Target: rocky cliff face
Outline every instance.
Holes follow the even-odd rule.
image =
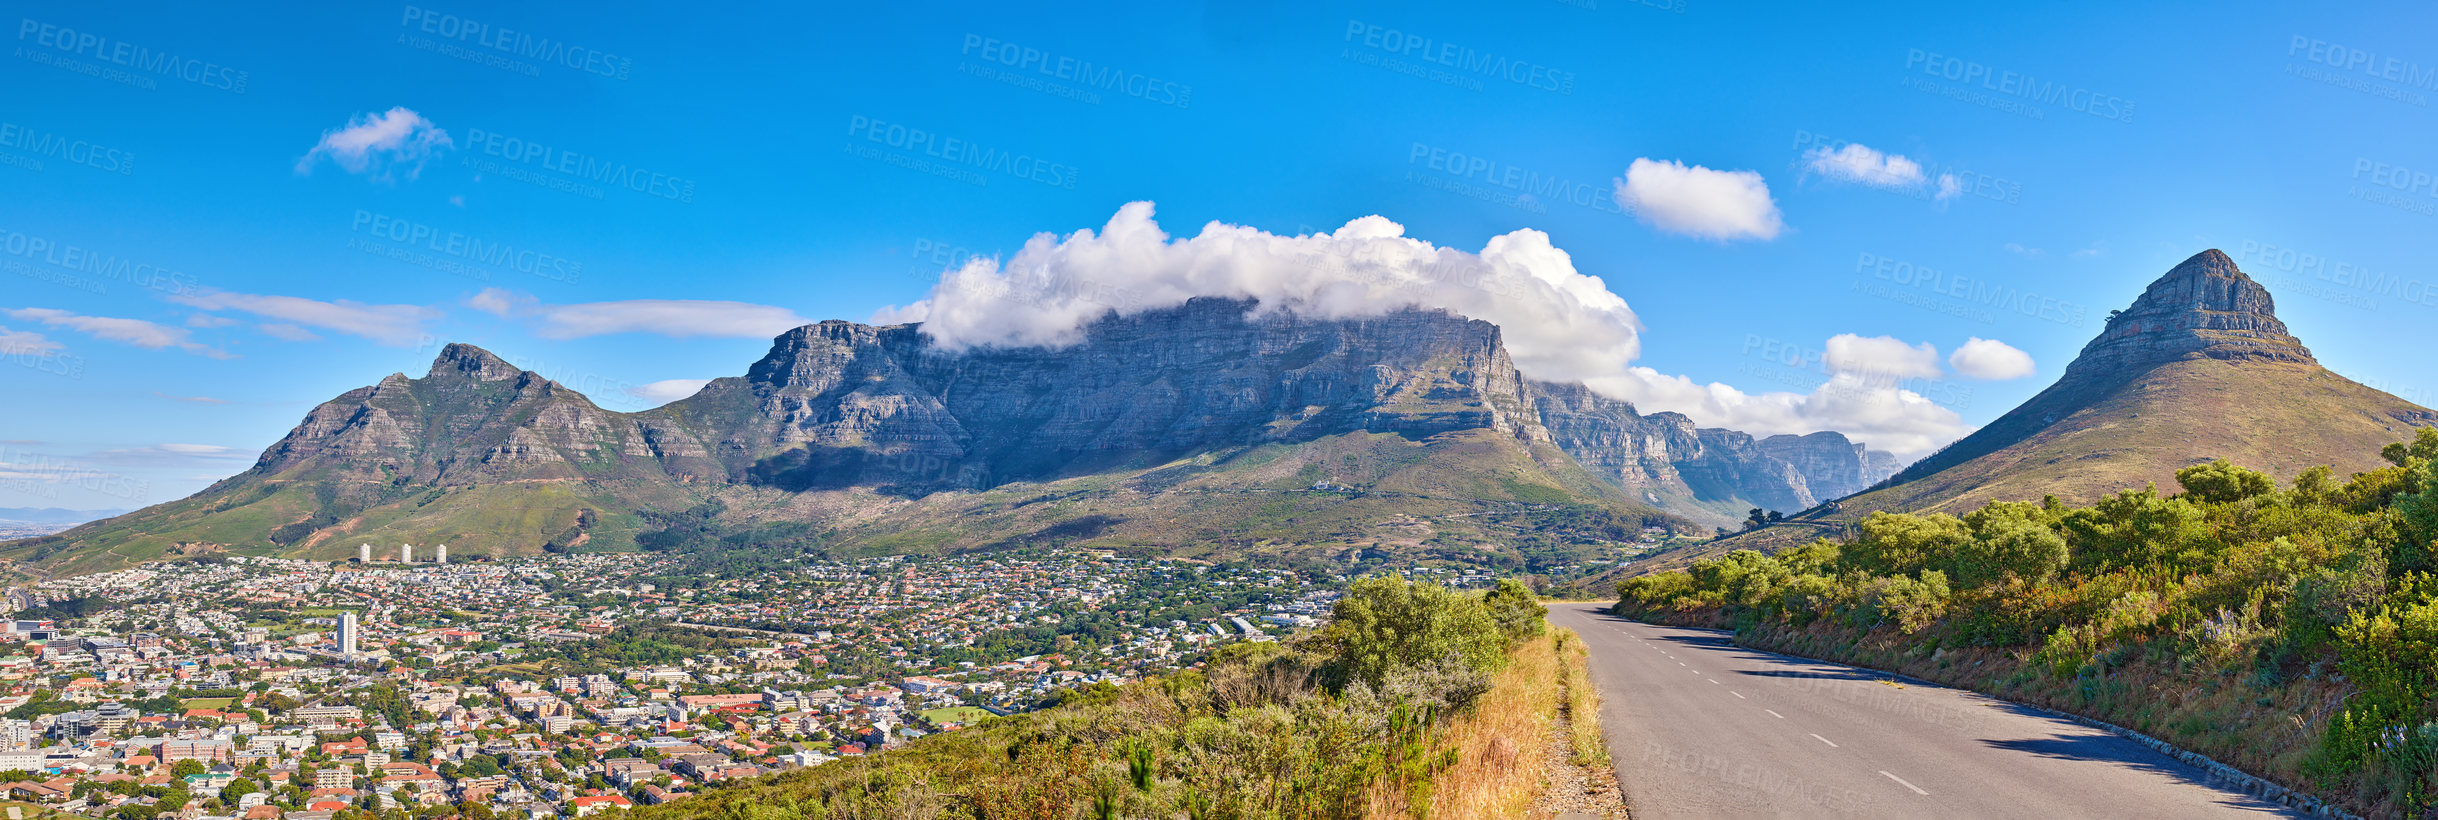
[[[2274,361],[2316,365],[2315,359],[2275,316],[2273,300],[2267,290],[2248,277],[2223,253],[2212,248],[2189,258],[2152,283],[2130,307],[2111,316],[2103,332],[2087,344],[2061,380],[2107,378],[2185,358]]]
[[[1836,432],[1776,436],[1760,440],[1739,431],[1698,427],[1685,415],[1667,412],[1642,415],[1628,402],[1598,395],[1582,385],[1533,382],[1529,386],[1542,422],[1558,445],[1595,474],[1616,482],[1645,500],[1658,503],[1687,502],[1722,507],[1749,505],[1790,513],[1864,489],[1895,472],[1897,465],[1893,455],[1869,450]]]
[[[881,327],[832,320],[789,331],[744,376],[719,379],[688,399],[636,415],[603,411],[578,394],[471,346],[449,345],[421,380],[395,375],[318,407],[257,465],[266,474],[318,468],[336,476],[448,485],[492,480],[603,477],[745,482],[800,490],[876,484],[935,490],[1044,477],[1120,463],[1156,462],[1185,452],[1366,431],[1419,439],[1456,430],[1488,429],[1524,442],[1549,442],[1494,325],[1441,313],[1413,311],[1360,320],[1310,320],[1285,312],[1258,313],[1250,302],[1199,299],[1177,308],[1103,320],[1075,347],[940,351],[913,326]]]
[[[373,386],[351,391],[313,409],[296,429],[264,452],[253,471],[258,474],[311,474],[344,483],[460,485],[492,480],[579,478],[589,465],[618,463],[638,447],[639,431],[631,418],[599,408],[584,396],[469,345],[452,344],[443,349],[426,378],[414,379],[395,373]]]

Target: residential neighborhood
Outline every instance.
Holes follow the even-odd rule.
[[[9,592],[17,617],[0,626],[0,782],[11,798],[78,814],[150,820],[322,820],[452,813],[472,818],[584,816],[684,798],[730,781],[877,752],[919,737],[1056,702],[1059,693],[1194,667],[1219,643],[1274,640],[1325,619],[1345,577],[1249,565],[1124,558],[1100,551],[1044,549],[942,558],[796,559],[730,572],[659,553],[553,555],[499,560],[403,545],[364,549],[351,562],[222,555],[39,583]],[[1435,580],[1458,586],[1481,580],[1453,569]]]

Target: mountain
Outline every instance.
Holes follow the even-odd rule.
[[[2414,427],[2438,424],[2438,413],[2328,371],[2276,316],[2269,292],[2214,248],[2187,259],[2153,282],[2127,309],[2115,313],[2052,386],[1982,428],[1898,473],[1879,487],[1792,523],[1738,536],[1697,551],[1703,554],[1740,547],[1774,548],[1799,543],[1876,510],[1965,512],[1990,500],[2038,500],[2049,494],[2074,504],[2152,483],[2173,492],[2177,469],[2221,458],[2270,473],[2282,482],[2313,466],[2332,465],[2339,477],[2385,465],[2377,456],[2384,444],[2409,439]]]
[[[1647,503],[1701,519],[1704,511],[1729,521],[1740,520],[1751,507],[1794,513],[1865,489],[1897,471],[1894,455],[1868,449],[1836,432],[1772,436],[1762,440],[1735,430],[1696,427],[1689,417],[1669,411],[1642,415],[1628,402],[1600,395],[1581,385],[1534,382],[1530,388],[1540,418],[1559,446],[1593,472],[1624,487]]]
[[[250,468],[191,497],[0,548],[0,555],[43,572],[82,572],[168,556],[221,552],[346,559],[362,544],[448,544],[457,556],[681,545],[700,541],[898,553],[979,548],[1050,540],[1193,555],[1270,551],[1332,556],[1404,549],[1521,565],[1562,558],[1586,537],[1621,538],[1647,524],[1691,527],[1586,471],[1556,443],[1492,324],[1429,310],[1358,319],[1316,320],[1238,300],[1198,299],[1176,308],[1102,318],[1072,347],[939,349],[913,325],[881,327],[834,321],[789,330],[742,376],[714,380],[692,397],[638,414],[604,410],[579,393],[466,344],[447,345],[421,379],[395,374],[318,406]]]

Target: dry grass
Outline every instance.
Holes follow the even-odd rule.
[[[1562,667],[1562,687],[1569,724],[1572,763],[1578,766],[1605,767],[1612,763],[1599,721],[1601,699],[1596,687],[1588,678],[1588,648],[1574,631],[1565,629],[1554,629],[1553,636],[1557,645],[1557,654]]]
[[[1511,663],[1496,675],[1492,690],[1483,696],[1472,710],[1450,722],[1442,732],[1442,748],[1457,750],[1456,764],[1438,775],[1425,817],[1437,819],[1511,818],[1523,815],[1545,778],[1546,757],[1542,752],[1559,707],[1562,667],[1555,634],[1546,634],[1522,644],[1510,653]],[[1375,787],[1367,817],[1385,818],[1415,815],[1403,794]]]

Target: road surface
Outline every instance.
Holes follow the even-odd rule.
[[[2013,704],[1956,689],[1887,681],[1887,676],[1859,668],[1801,660],[1735,646],[1722,632],[1654,626],[1608,615],[1597,604],[1553,604],[1549,620],[1580,633],[1590,651],[1590,676],[1604,698],[1601,720],[1634,819],[1787,817],[2090,818],[2299,817],[2288,809],[2206,780],[2201,771],[2124,738]]]

